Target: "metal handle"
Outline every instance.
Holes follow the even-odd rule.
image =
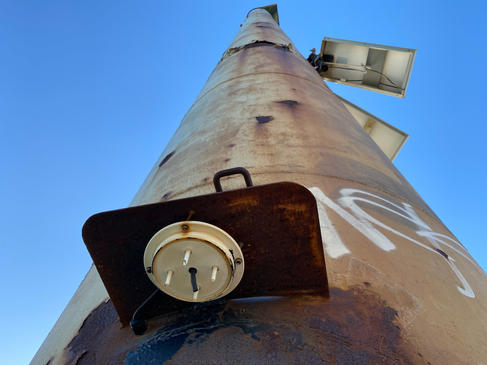
[[[244,177],[247,187],[249,187],[253,186],[252,180],[250,174],[248,170],[242,167],[235,167],[217,172],[214,176],[213,181],[215,188],[216,192],[222,192],[222,186],[220,182],[220,178],[237,174],[241,174]]]

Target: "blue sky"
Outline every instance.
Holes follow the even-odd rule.
[[[253,2],[228,2],[168,3],[161,1],[21,1],[0,0],[0,188],[4,205],[0,213],[1,277],[3,328],[0,338],[3,361],[8,364],[23,364],[30,360],[92,264],[80,235],[82,224],[93,213],[127,206],[165,146],[251,8],[268,4]],[[278,3],[281,26],[305,57],[312,47],[319,48],[323,36],[414,48],[418,51],[406,98],[402,99],[350,87],[330,85],[335,92],[411,135],[395,162],[397,167],[486,271],[487,254],[484,244],[486,166],[485,137],[487,130],[484,114],[486,75],[482,61],[485,57],[485,9],[481,2],[425,1],[396,1],[298,2],[282,1]]]

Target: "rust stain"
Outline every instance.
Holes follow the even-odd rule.
[[[391,307],[374,292],[362,289],[353,288],[349,290],[332,289],[330,299],[304,296],[289,298],[253,298],[229,301],[217,301],[159,319],[157,324],[158,330],[153,333],[136,349],[127,353],[126,364],[130,365],[153,361],[168,364],[193,363],[197,358],[201,363],[236,364],[247,363],[286,364],[290,363],[311,364],[317,363],[338,364],[411,364],[425,361],[418,357],[411,358],[397,322],[397,311]]]
[[[258,40],[244,45],[242,46],[230,48],[224,53],[221,60],[225,60],[224,59],[241,51],[244,51],[241,53],[245,53],[245,51],[251,48],[262,47],[272,47],[277,48],[284,51],[290,52],[292,49],[292,44],[281,44],[273,42],[266,41],[262,41]]]
[[[255,42],[254,42],[244,45],[242,48],[248,49],[249,48],[265,46],[276,46],[276,44],[272,42],[264,41],[257,41]]]
[[[157,363],[174,364],[198,362],[208,364],[274,363],[279,364],[291,363],[364,364],[405,364],[426,363],[425,359],[415,351],[410,352],[410,347],[404,340],[397,322],[398,312],[373,291],[359,288],[342,289],[332,288],[329,298],[317,296],[246,298],[234,300],[220,300],[201,304],[162,316],[150,323],[148,334],[137,341],[128,327],[121,328],[114,309],[110,301],[102,304],[89,314],[78,333],[65,350],[65,364],[136,364]]]
[[[306,212],[309,208],[307,205],[303,204],[280,204],[276,206],[276,208],[286,210],[290,212],[288,213],[290,217],[294,216],[293,213],[302,213]]]
[[[243,204],[243,205],[251,207],[255,207],[259,206],[260,202],[255,196],[242,196],[241,198],[235,199],[230,202],[229,201],[228,207],[230,208],[234,206],[239,206]]]
[[[239,241],[246,243],[242,248],[245,258],[246,266],[243,282],[231,293],[232,297],[268,295],[281,295],[311,293],[324,295],[328,292],[326,269],[315,199],[308,189],[293,183],[276,183],[153,204],[98,214],[88,220],[83,229],[83,236],[99,273],[123,323],[127,325],[135,310],[154,290],[153,285],[147,277],[146,268],[138,264],[143,256],[145,244],[162,227],[177,222],[186,223],[191,230],[191,221],[181,222],[192,210],[196,212],[191,219],[204,221],[218,226]],[[185,304],[166,296],[161,298],[147,313],[147,319],[179,308]],[[115,248],[118,255],[112,255]]]
[[[185,232],[186,234],[190,232],[191,231],[191,227],[189,223],[190,222],[185,222],[181,224],[181,229],[184,235]]]
[[[320,341],[325,341],[332,346],[334,355],[327,361],[334,361],[340,364],[373,363],[402,364],[412,363],[400,349],[402,341],[399,327],[396,322],[398,312],[389,306],[374,292],[353,287],[351,290],[345,291],[333,289],[330,295],[334,300],[322,308],[327,314],[313,313],[307,318],[310,328],[317,330],[324,336]]]

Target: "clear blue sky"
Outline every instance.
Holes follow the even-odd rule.
[[[127,206],[251,8],[268,4],[252,2],[228,2],[168,3],[158,0],[138,2],[118,1],[40,1],[0,0],[0,188],[3,204],[0,222],[1,263],[0,268],[2,328],[0,338],[2,362],[6,364],[24,364],[30,360],[92,264],[80,235],[82,224],[93,213]],[[424,1],[328,1],[282,1],[278,3],[281,26],[304,56],[326,36],[414,48],[418,51],[406,99],[400,99],[350,87],[331,86],[336,93],[412,135],[394,163],[424,199],[485,269],[487,265],[484,233],[487,177],[485,142],[487,130],[484,114],[487,79],[483,61],[486,57],[485,7],[482,2]]]

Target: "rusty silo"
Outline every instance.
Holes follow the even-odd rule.
[[[252,10],[133,200],[131,207],[215,193],[212,177],[218,171],[241,166],[249,171],[255,187],[278,182],[293,182],[305,188],[278,192],[285,195],[299,192],[313,197],[324,250],[301,254],[291,250],[280,252],[279,259],[311,266],[324,254],[326,273],[316,283],[317,287],[327,287],[318,294],[289,290],[290,295],[264,295],[258,290],[244,298],[225,298],[161,313],[148,321],[147,331],[138,337],[119,316],[95,267],[91,269],[33,359],[32,364],[254,364],[476,364],[487,363],[487,280],[481,268],[408,183],[306,60],[279,27],[273,7]],[[242,188],[243,180],[236,176],[224,182],[225,190]],[[263,273],[262,280],[285,278],[290,281],[288,273]],[[249,230],[261,231],[268,229],[257,221]],[[274,251],[279,252],[279,237],[271,236]],[[308,272],[293,274],[298,280]]]

